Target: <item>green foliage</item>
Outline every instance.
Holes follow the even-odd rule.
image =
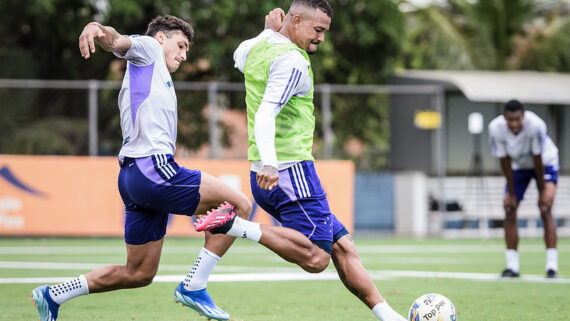
[[[79,32],[86,23],[92,20],[96,10],[91,4],[92,1],[58,0],[29,0],[25,1],[11,0],[0,1],[0,19],[2,23],[0,34],[3,40],[2,50],[0,52],[0,61],[10,61],[5,68],[0,69],[0,78],[7,78],[70,79],[82,78],[82,75],[89,74],[100,76],[106,73],[97,72],[96,68],[88,69],[82,62],[79,53],[77,42]],[[96,60],[100,70],[102,66],[98,56]]]
[[[332,159],[349,159],[354,161],[358,170],[381,170],[387,168],[388,164],[390,129],[388,99],[387,95],[379,95],[368,94],[364,95],[352,94],[331,94],[333,120],[332,121],[332,130],[334,134],[334,144],[332,154]],[[317,134],[315,140],[320,148],[322,134],[321,123],[317,121],[316,130]],[[315,153],[317,157],[321,155],[320,150]],[[317,112],[317,120],[320,115]]]
[[[6,142],[5,148],[13,153],[20,154],[38,154],[69,155],[86,154],[87,148],[87,125],[86,120],[65,118],[44,118],[33,123],[25,127],[16,129],[13,134],[10,140]]]
[[[87,62],[79,56],[78,37],[87,22],[96,21],[112,26],[121,34],[144,34],[148,23],[154,16],[169,14],[178,16],[190,22],[196,31],[194,42],[187,61],[172,77],[177,81],[243,81],[243,75],[233,67],[233,52],[241,41],[255,36],[263,30],[265,14],[277,6],[287,11],[290,1],[226,0],[111,0],[107,1],[85,0],[5,0],[0,2],[0,36],[4,40],[0,50],[0,60],[6,62],[0,70],[0,78],[77,79],[120,79],[125,65],[117,69],[114,56],[99,49]],[[404,34],[404,19],[393,0],[364,1],[360,0],[331,0],[334,12],[331,28],[319,50],[312,58],[316,83],[377,83],[385,81],[392,71],[401,49],[401,40]],[[85,146],[63,147],[80,141],[71,141],[56,133],[45,133],[46,128],[32,118],[40,115],[74,121],[80,112],[86,116],[87,98],[78,98],[68,102],[45,93],[36,93],[26,99],[19,99],[18,105],[0,118],[0,124],[4,125],[0,148],[1,153],[35,153],[86,154]],[[361,98],[355,98],[353,102],[339,100],[335,117],[335,129],[339,131],[337,144],[340,151],[347,138],[354,137],[383,151],[388,140],[387,131],[374,126],[385,126],[387,122],[385,113],[379,114],[375,111],[379,106],[362,107]],[[194,92],[182,95],[179,90],[179,144],[191,150],[199,148],[208,141],[206,103],[204,95]],[[116,154],[121,145],[119,117],[116,106],[116,91],[103,91],[99,97],[99,147],[101,155]],[[371,116],[380,117],[356,133],[348,134],[354,125],[343,117],[352,116],[354,121]],[[232,98],[227,108],[244,108],[243,97],[239,100]],[[224,128],[223,140],[227,144],[230,133]],[[25,148],[16,146],[15,141],[25,144]],[[45,143],[48,136],[51,143]]]
[[[330,1],[335,11],[330,30],[321,52],[316,54],[312,60],[316,82],[360,84],[366,83],[370,84],[383,83],[392,72],[401,51],[401,40],[405,33],[404,18],[393,1],[338,0],[339,1]]]
[[[474,69],[474,63],[469,52],[467,40],[444,14],[434,7],[429,7],[425,9],[420,10],[411,17],[411,26],[405,48],[405,67],[412,69]]]
[[[512,58],[511,63],[513,68],[551,72],[570,72],[570,18],[564,18],[560,17],[555,19],[548,27],[543,29],[535,28],[531,29],[525,37],[518,38],[516,44],[516,51]]]
[[[449,0],[447,5],[442,7],[434,5],[410,13],[408,17],[410,26],[404,51],[404,67],[414,69],[456,69],[460,70],[471,69],[498,70],[515,69],[561,72],[569,72],[570,29],[567,7],[562,3],[558,5],[550,4],[539,8],[539,1],[525,0],[499,1],[495,0],[480,0],[475,2],[464,0]]]

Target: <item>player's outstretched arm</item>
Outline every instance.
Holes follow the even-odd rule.
[[[116,52],[123,55],[130,49],[131,43],[130,39],[120,34],[113,28],[108,26],[104,26],[96,22],[91,22],[85,26],[79,38],[79,48],[83,58],[88,59],[91,54],[95,52],[95,41],[104,50],[108,52]]]

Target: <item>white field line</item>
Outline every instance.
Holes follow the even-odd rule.
[[[102,266],[117,264],[124,264],[123,261],[111,263],[94,263],[60,262],[19,261],[0,261],[0,270],[5,269],[31,269],[54,270],[92,270]],[[440,265],[444,264],[467,265],[473,265],[472,259],[450,258],[440,258],[392,257],[378,258],[364,257],[361,261],[366,263],[377,262],[395,264],[420,265]],[[272,271],[296,271],[299,269],[295,267],[288,268],[286,267],[266,267],[260,266],[256,267],[232,266],[221,265],[215,268],[217,272],[256,272],[269,270]],[[159,264],[159,270],[164,271],[184,271],[191,268],[190,261],[189,264]],[[286,262],[278,256],[270,256],[268,260],[274,262]],[[478,260],[479,265],[485,262]],[[487,262],[494,262],[490,258]]]
[[[7,261],[0,261],[0,269],[22,269],[45,270],[92,270],[102,266],[111,265],[111,263],[75,263],[57,262],[29,262]],[[293,268],[279,267],[261,267],[239,266],[227,266],[221,265],[216,267],[216,272],[241,272],[262,271],[285,272],[298,271],[298,268],[292,267]],[[182,271],[189,270],[192,265],[160,264],[159,266],[159,270],[164,271]],[[119,264],[117,263],[112,263],[113,264]]]
[[[387,254],[420,253],[474,253],[503,252],[505,247],[499,244],[495,245],[482,244],[482,245],[434,245],[424,246],[419,240],[417,245],[357,245],[357,249],[361,253]],[[0,255],[41,255],[64,254],[127,254],[124,245],[118,245],[116,246],[13,246],[0,246]],[[240,245],[230,249],[230,253],[241,254],[263,254],[270,251],[259,245]],[[202,247],[192,246],[164,246],[163,251],[165,253],[179,254],[199,252]],[[544,252],[544,246],[539,244],[529,245],[522,244],[519,251],[522,253],[527,252]]]
[[[517,279],[502,279],[497,274],[483,273],[432,272],[426,271],[401,271],[388,270],[384,271],[370,271],[371,279],[378,280],[396,278],[440,278],[482,281],[515,282],[547,283],[570,284],[570,279],[566,278],[551,279],[547,279],[539,275],[524,275]],[[317,280],[338,280],[338,275],[334,272],[327,271],[317,274],[312,274],[301,271],[295,272],[255,273],[212,274],[208,282],[248,282],[271,281],[294,281]],[[72,279],[69,277],[42,277],[40,278],[0,278],[0,284],[29,283],[59,283]],[[159,275],[154,278],[154,282],[179,282],[184,279],[185,275]]]

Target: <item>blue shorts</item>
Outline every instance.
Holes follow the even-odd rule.
[[[256,179],[256,172],[250,172],[250,182],[253,196],[258,205],[271,215],[285,227],[296,230],[308,237],[311,241],[328,253],[332,254],[332,244],[348,233],[343,224],[331,213],[326,196],[315,170],[313,162],[309,161],[303,161],[287,169],[279,171],[279,185],[270,191],[259,188]]]
[[[519,203],[524,199],[524,194],[532,178],[536,180],[536,173],[534,169],[522,169],[520,170],[513,170],[513,176],[516,199],[517,203]],[[544,178],[545,182],[554,182],[554,184],[557,184],[558,176],[558,167],[551,166],[547,166],[545,169]],[[508,186],[505,186],[505,193],[508,192]]]
[[[122,162],[118,180],[119,191],[125,206],[125,243],[135,245],[158,240],[165,236],[168,219],[170,213],[176,214],[193,215],[198,205],[200,198],[199,190],[201,179],[201,171],[191,170],[179,166],[174,160],[173,155],[161,154],[157,154],[144,158],[125,158]]]

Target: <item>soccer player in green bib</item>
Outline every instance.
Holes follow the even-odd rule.
[[[259,205],[281,223],[282,227],[260,224],[239,218],[229,209],[214,211],[198,223],[197,230],[204,229],[252,240],[266,246],[286,260],[297,264],[308,272],[317,273],[323,271],[332,259],[340,277],[345,286],[365,304],[380,321],[403,321],[407,320],[392,309],[382,297],[361,263],[349,232],[330,210],[327,199],[313,164],[312,148],[315,123],[313,99],[313,76],[309,56],[316,52],[318,44],[323,42],[332,19],[332,8],[326,0],[294,0],[286,16],[282,9],[274,9],[266,17],[264,31],[256,37],[242,42],[234,54],[235,65],[245,76],[248,129],[248,159],[252,162],[250,179],[253,196]]]

